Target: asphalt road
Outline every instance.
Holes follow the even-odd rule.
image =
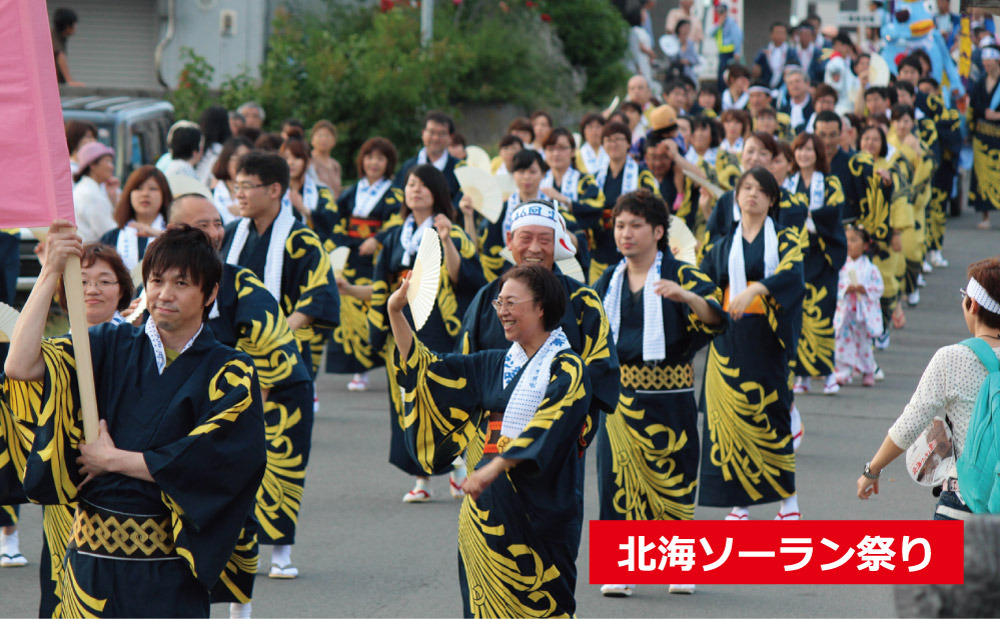
[[[253,605],[257,617],[337,616],[418,617],[460,616],[461,610],[456,564],[458,503],[449,497],[446,476],[433,479],[434,503],[404,506],[400,497],[411,488],[411,480],[387,463],[389,424],[384,372],[374,372],[371,389],[363,394],[347,392],[347,377],[326,375],[318,380],[322,409],[316,418],[312,456],[293,560],[302,573],[296,581],[274,581],[259,575]],[[804,417],[805,437],[797,458],[799,504],[806,519],[930,519],[934,501],[929,491],[912,483],[900,462],[894,463],[883,475],[882,495],[864,503],[855,498],[855,481],[910,396],[927,361],[938,347],[967,338],[957,290],[965,284],[965,267],[971,262],[997,253],[999,233],[976,231],[973,213],[949,222],[945,253],[952,265],[928,275],[920,307],[907,311],[908,325],[893,335],[891,348],[877,356],[888,378],[873,389],[849,386],[836,396],[808,395],[797,400]],[[694,596],[668,595],[666,587],[642,586],[630,599],[603,599],[598,586],[588,584],[588,539],[585,532],[579,560],[578,611],[579,616],[695,616],[702,617],[811,616],[875,617],[895,615],[890,586],[700,586]],[[0,569],[0,616],[31,616],[37,613],[41,509],[29,505],[23,509],[21,548],[31,562],[26,569]],[[586,515],[597,514],[597,493],[591,455],[587,482]],[[722,519],[725,510],[697,508],[697,519]],[[752,518],[773,518],[776,505],[752,509]],[[213,616],[229,616],[227,607],[213,606]],[[261,565],[269,565],[269,551],[264,551]]]

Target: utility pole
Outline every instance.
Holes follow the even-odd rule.
[[[433,38],[434,1],[435,0],[422,0],[421,7],[421,46],[425,48],[429,46]]]

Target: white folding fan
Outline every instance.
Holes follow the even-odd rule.
[[[567,276],[580,282],[586,284],[586,277],[582,268],[582,267],[576,258],[572,257],[556,261],[556,264],[563,275]]]
[[[415,330],[419,331],[426,322],[435,306],[440,280],[442,253],[441,242],[435,229],[431,228],[424,231],[411,273],[407,297],[414,323]]]
[[[138,289],[143,286],[142,269],[142,262],[141,259],[131,271],[130,274],[131,278],[134,288]]]
[[[339,246],[329,253],[329,258],[331,265],[331,269],[335,277],[340,277],[346,265],[350,252],[350,248],[346,246]]]
[[[455,175],[463,193],[471,198],[473,203],[473,208],[492,223],[496,223],[500,217],[504,203],[499,184],[494,176],[479,168],[467,166],[455,169]]]
[[[138,321],[147,309],[147,295],[145,287],[139,297],[139,302],[133,311],[127,315],[122,317],[130,324],[137,325]]]
[[[692,264],[696,264],[696,255],[697,239],[680,217],[672,216],[670,218],[668,237],[668,244],[674,257],[678,260]]]
[[[466,147],[466,160],[467,166],[480,169],[489,173],[491,170],[491,159],[489,155],[485,150],[478,146],[472,145]]]
[[[504,202],[516,191],[516,187],[514,183],[513,178],[510,174],[496,174],[494,177],[498,184],[501,192],[501,197]]]
[[[12,307],[6,304],[0,303],[0,343],[4,343],[9,342],[20,313]]]

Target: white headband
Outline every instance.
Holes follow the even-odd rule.
[[[966,292],[969,297],[973,299],[984,309],[995,314],[1000,314],[1000,305],[974,278],[970,278],[966,288]]]
[[[554,259],[558,261],[574,256],[576,252],[575,246],[569,238],[569,234],[563,217],[557,210],[550,205],[543,202],[531,201],[517,206],[511,214],[510,231],[512,235],[518,228],[529,225],[538,225],[548,227],[553,230],[555,243]]]
[[[981,55],[981,59],[1000,60],[1000,50],[992,47],[987,47],[982,49]]]

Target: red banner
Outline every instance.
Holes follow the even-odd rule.
[[[964,529],[961,521],[750,521],[590,521],[590,583],[677,584],[963,584]]]
[[[45,2],[40,0],[0,0],[0,187],[4,187],[3,203],[0,207],[0,228],[47,227],[56,217],[75,222],[68,150],[55,71],[54,57]]]

